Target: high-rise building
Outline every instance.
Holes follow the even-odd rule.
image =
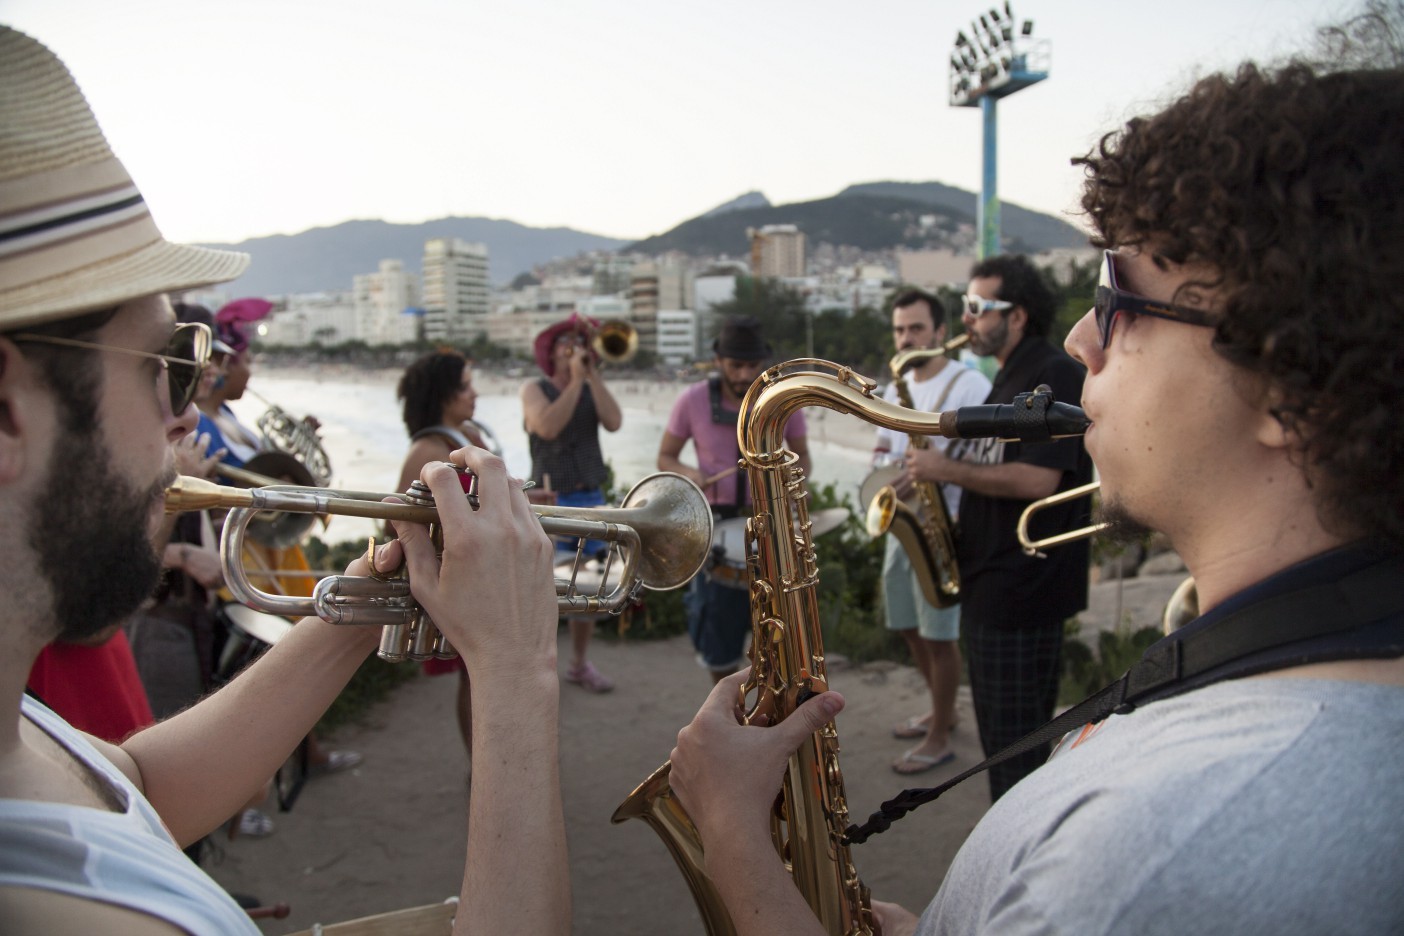
[[[638,332],[640,349],[657,353],[657,316],[660,309],[688,309],[692,302],[692,272],[680,265],[663,260],[639,262],[633,266],[629,296],[629,320]]]
[[[747,228],[747,234],[751,242],[751,269],[757,277],[788,278],[804,277],[805,273],[805,235],[794,224],[781,225],[767,225],[759,229]]]
[[[454,238],[436,238],[425,241],[422,269],[425,338],[432,341],[469,342],[484,330],[480,319],[489,312],[488,250],[482,243],[470,243]]]
[[[371,345],[402,344],[417,340],[420,336],[416,334],[421,318],[404,314],[406,309],[420,306],[419,278],[414,274],[406,271],[401,260],[384,259],[380,261],[378,272],[354,276],[353,295],[355,310],[355,337]]]

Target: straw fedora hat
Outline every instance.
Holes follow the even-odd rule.
[[[111,307],[136,298],[209,285],[235,279],[249,264],[245,254],[172,244],[163,239],[133,181],[111,151],[81,91],[62,62],[39,42],[9,27],[0,27],[0,330],[10,330]]]

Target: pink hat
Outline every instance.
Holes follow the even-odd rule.
[[[257,321],[265,317],[273,309],[273,304],[264,299],[254,298],[244,298],[227,303],[215,313],[216,336],[231,347],[235,353],[241,353],[247,349],[249,345],[247,330],[248,323]]]
[[[548,377],[554,377],[554,365],[552,352],[556,339],[561,335],[572,330],[587,333],[599,328],[600,322],[592,318],[574,312],[570,318],[554,324],[537,335],[534,341],[534,349],[535,359],[538,366]]]

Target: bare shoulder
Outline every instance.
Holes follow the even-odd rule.
[[[168,922],[134,910],[53,891],[30,888],[0,886],[0,919],[5,920],[5,932],[14,936],[50,936],[55,933],[99,933],[123,936],[177,936],[185,931]]]

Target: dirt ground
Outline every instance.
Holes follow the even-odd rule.
[[[364,764],[349,772],[312,779],[290,813],[273,813],[278,830],[267,839],[214,837],[223,854],[205,863],[210,873],[228,889],[291,905],[290,917],[260,923],[265,933],[277,934],[443,900],[458,893],[466,844],[466,759],[460,748],[454,721],[454,677],[418,678],[371,711],[364,724],[340,731],[333,744],[363,752]],[[686,637],[662,641],[594,641],[591,658],[618,683],[615,692],[597,696],[565,683],[561,695],[561,774],[574,906],[574,933],[618,936],[702,933],[694,900],[659,838],[640,820],[612,826],[610,816],[627,794],[666,758],[679,728],[689,721],[710,687],[709,677],[695,665]],[[890,736],[892,725],[930,704],[919,676],[910,666],[875,663],[830,669],[831,685],[846,695],[849,704],[838,720],[842,767],[853,817],[860,820],[905,786],[930,786],[981,760],[967,686],[960,689],[954,763],[914,778],[899,778],[888,765],[908,744]],[[920,911],[934,893],[956,851],[989,805],[985,778],[977,776],[853,851],[856,866],[875,896]],[[1120,609],[1139,623],[1152,623],[1179,577],[1161,576],[1124,595]],[[1093,610],[1083,617],[1085,632],[1111,625],[1112,584],[1093,587]],[[563,631],[561,657],[569,654]]]

